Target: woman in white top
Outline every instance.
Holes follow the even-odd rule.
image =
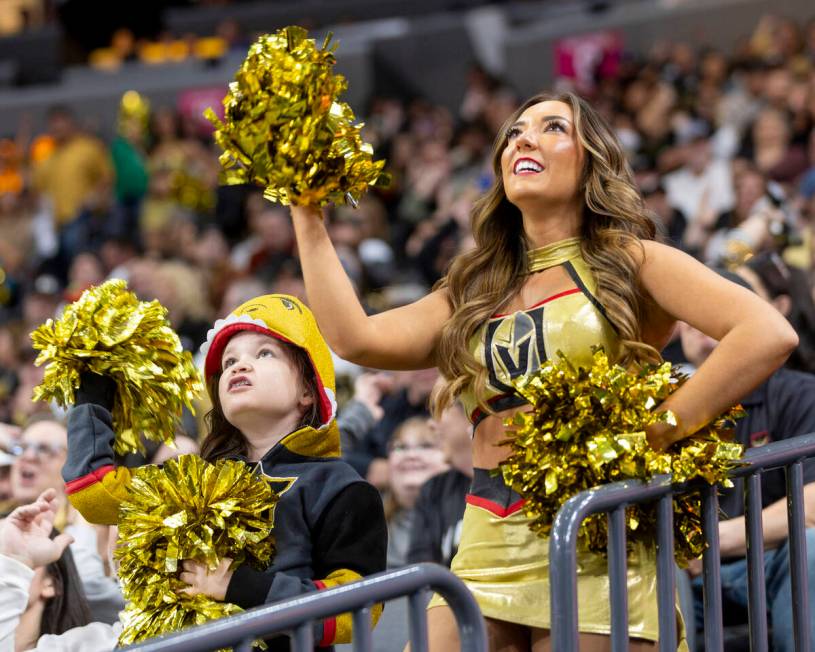
[[[56,490],[50,489],[41,494],[36,502],[19,507],[0,523],[0,652],[31,650],[55,652],[108,652],[114,649],[121,629],[119,622],[113,625],[97,622],[89,623],[89,614],[67,547],[73,541],[69,534],[60,534],[52,539],[53,520],[56,512]],[[62,632],[54,634],[42,633],[46,631]]]

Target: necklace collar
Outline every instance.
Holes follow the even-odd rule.
[[[558,241],[526,252],[527,266],[526,273],[530,274],[554,267],[581,256],[580,244],[581,240],[578,236]]]

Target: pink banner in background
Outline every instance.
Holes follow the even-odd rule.
[[[578,91],[591,92],[595,88],[596,80],[614,75],[618,69],[623,49],[623,38],[617,31],[605,30],[560,39],[555,42],[555,78],[570,80]]]
[[[185,90],[179,93],[177,100],[177,109],[183,120],[192,122],[195,132],[202,136],[211,134],[213,130],[211,123],[203,116],[203,112],[210,106],[219,118],[223,119],[224,112],[222,101],[227,92],[226,86],[209,87]]]

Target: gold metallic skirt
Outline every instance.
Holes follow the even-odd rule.
[[[550,625],[548,540],[537,536],[528,527],[529,520],[523,514],[520,501],[502,508],[493,502],[470,494],[464,515],[460,545],[450,568],[469,587],[485,617],[548,630]],[[640,544],[629,556],[627,573],[628,581],[629,635],[634,638],[658,641],[658,623],[655,549]],[[577,580],[579,632],[610,634],[610,621],[609,581],[606,558],[585,552],[578,554]],[[428,605],[429,609],[446,603],[436,594]],[[677,607],[679,640],[684,640],[684,627]],[[679,646],[679,650],[687,650],[684,641]]]

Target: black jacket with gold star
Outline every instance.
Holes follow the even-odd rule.
[[[268,480],[280,495],[275,511],[274,531],[277,551],[272,564],[263,573],[245,565],[237,568],[230,581],[225,599],[246,609],[349,582],[385,569],[387,531],[380,494],[335,454],[333,438],[320,431],[307,427],[289,434],[269,451],[260,462],[251,464]],[[123,500],[130,477],[130,469],[115,466],[112,447],[114,437],[110,411],[99,405],[89,403],[75,406],[68,414],[69,448],[63,474],[69,499],[89,522],[104,524],[116,524],[119,503]],[[344,614],[316,624],[315,639],[323,647],[351,640],[351,615]],[[271,649],[288,649],[288,641],[275,641]],[[373,610],[377,618],[382,607]]]

